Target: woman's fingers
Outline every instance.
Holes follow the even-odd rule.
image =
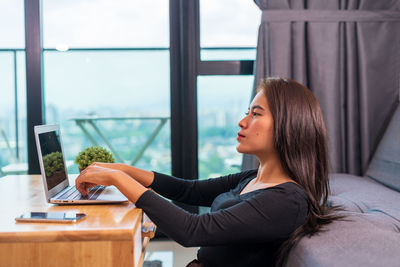
[[[118,175],[119,171],[101,167],[96,165],[92,166],[92,165],[83,170],[80,174],[75,181],[76,187],[82,195],[86,196],[91,188],[95,186],[100,185],[108,186],[112,184],[112,178],[116,175]]]
[[[83,194],[81,193],[84,197],[85,196],[90,192],[90,189],[96,186],[97,186],[97,184],[91,183],[85,183],[87,182],[83,183]]]
[[[86,196],[91,188],[98,185],[98,184],[91,176],[89,171],[89,175],[88,176],[88,172],[82,172],[75,181],[75,185],[78,191],[84,196]]]
[[[86,182],[82,182],[77,179],[75,181],[75,185],[76,189],[80,192],[82,196],[86,196],[87,195],[89,191],[89,187],[87,186]]]

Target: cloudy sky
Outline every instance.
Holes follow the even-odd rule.
[[[45,47],[53,48],[58,44],[65,44],[71,47],[169,47],[168,13],[169,5],[168,0],[117,0],[113,1],[105,0],[43,0],[43,41]],[[260,11],[252,0],[200,0],[201,40],[202,47],[213,46],[255,46],[260,16]],[[24,19],[23,0],[0,0],[0,48],[24,47]]]

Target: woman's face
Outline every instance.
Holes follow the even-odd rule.
[[[240,130],[238,133],[237,142],[238,140],[237,151],[241,153],[253,154],[260,158],[260,157],[264,157],[269,155],[275,151],[273,137],[274,127],[274,123],[272,115],[269,109],[266,97],[264,93],[260,91],[253,100],[250,106],[248,113],[239,123]]]

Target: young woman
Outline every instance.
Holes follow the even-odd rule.
[[[246,115],[239,123],[237,152],[255,155],[259,161],[258,169],[207,180],[186,180],[121,164],[94,163],[83,171],[76,181],[76,187],[85,196],[94,185],[114,185],[130,200],[143,210],[162,231],[172,239],[184,246],[201,246],[196,259],[187,266],[271,266],[275,263],[281,265],[290,248],[304,235],[311,235],[318,231],[320,227],[336,218],[331,212],[333,208],[327,207],[328,185],[328,170],[325,127],[320,106],[310,90],[293,80],[278,78],[269,78],[262,81]],[[170,199],[188,204],[211,207],[211,212],[199,215],[191,214],[162,198],[158,194]],[[150,187],[159,194],[151,192]]]

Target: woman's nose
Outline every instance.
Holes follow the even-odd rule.
[[[240,128],[245,128],[247,124],[246,121],[247,116],[245,117],[244,118],[240,120],[238,124]]]

